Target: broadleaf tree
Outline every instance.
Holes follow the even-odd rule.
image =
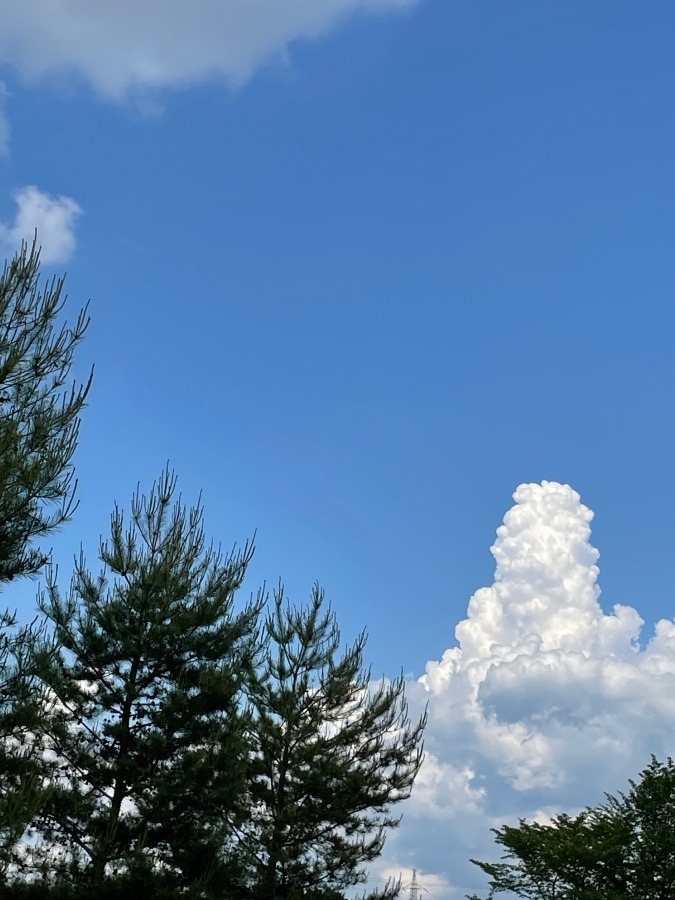
[[[133,877],[137,883],[171,884],[182,895],[210,896],[232,882],[231,830],[241,814],[246,758],[242,686],[255,660],[259,604],[255,599],[236,612],[234,602],[252,554],[251,544],[226,556],[206,543],[200,506],[188,509],[174,498],[176,479],[167,469],[148,495],[135,494],[129,525],[119,508],[112,514],[110,539],[101,543],[100,556],[104,569],[93,576],[82,560],[77,564],[68,595],[62,596],[53,573],[40,604],[61,650],[42,661],[44,682],[52,698],[51,715],[46,718],[45,738],[53,752],[53,786],[49,799],[36,820],[36,871],[86,889],[115,879]]]
[[[406,703],[403,678],[373,684],[370,671],[363,664],[365,632],[341,653],[341,637],[336,618],[317,586],[307,607],[295,608],[286,603],[281,589],[274,595],[273,608],[265,622],[266,656],[250,688],[251,720],[250,724],[249,817],[239,830],[240,852],[247,865],[247,877],[240,894],[253,900],[284,898],[323,898],[343,896],[344,890],[365,881],[365,866],[382,852],[386,831],[400,821],[392,808],[408,797],[422,760],[422,740],[426,715],[411,723]],[[382,896],[394,895],[397,886],[389,885]]]
[[[586,810],[575,816],[560,814],[546,824],[521,820],[518,826],[505,826],[494,830],[496,843],[504,848],[503,860],[495,863],[474,861],[490,878],[490,898],[504,892],[530,900],[616,900],[624,895],[624,860],[626,841],[625,822],[607,817],[602,811]]]
[[[639,780],[629,780],[629,790],[616,796],[608,795],[604,810],[606,815],[624,824],[629,837],[626,843],[623,863],[627,895],[638,900],[664,900],[675,896],[675,764],[670,757],[663,764],[653,755],[650,763],[640,774]]]
[[[494,831],[496,843],[503,848],[502,861],[496,863],[473,860],[489,878],[489,899],[501,893],[540,900],[668,900],[675,896],[675,766],[670,758],[664,765],[654,757],[637,781],[630,780],[630,790],[617,796],[607,795],[605,804],[588,808],[575,816],[559,815],[546,824],[521,821],[518,826],[504,826]],[[469,900],[479,900],[474,894]]]

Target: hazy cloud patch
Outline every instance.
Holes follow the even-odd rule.
[[[254,71],[272,60],[284,60],[293,41],[317,39],[353,14],[383,14],[414,6],[419,0],[218,0],[119,0],[114,3],[54,3],[49,0],[5,0],[0,11],[0,60],[15,67],[26,78],[37,78],[47,73],[75,71],[103,95],[117,100],[137,91],[191,84],[220,77],[234,86],[244,83]]]
[[[38,243],[41,247],[41,261],[48,264],[66,262],[72,258],[76,248],[75,225],[83,211],[73,198],[65,196],[54,197],[40,190],[33,184],[16,190],[12,195],[18,207],[13,223],[0,222],[0,241],[4,246],[5,250],[11,253],[20,247],[22,240],[32,244],[36,231]]]

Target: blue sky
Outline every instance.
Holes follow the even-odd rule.
[[[410,673],[413,694],[426,666],[456,644],[454,630],[475,590],[494,581],[495,563],[488,550],[518,484],[547,481],[570,485],[594,513],[592,545],[600,549],[600,603],[609,621],[614,603],[634,606],[646,624],[636,640],[646,649],[657,620],[672,617],[673,387],[675,172],[674,7],[670,3],[426,0],[329,0],[322,6],[304,2],[174,0],[167,16],[146,0],[89,10],[42,0],[6,0],[0,12],[0,235],[6,255],[23,231],[38,226],[45,250],[45,272],[68,272],[71,317],[89,296],[93,323],[78,360],[82,374],[94,362],[96,373],[77,458],[81,504],[76,519],[55,541],[54,553],[65,572],[81,541],[92,557],[115,500],[126,504],[137,482],[147,487],[169,459],[188,501],[202,490],[209,533],[228,546],[257,533],[257,552],[247,587],[284,580],[290,596],[302,601],[318,579],[333,602],[347,638],[367,626],[374,673]],[[581,778],[582,760],[571,761],[567,783],[525,785],[455,726],[467,748],[445,761],[454,773],[471,770],[489,798],[466,794],[488,855],[490,818],[594,802],[598,783]],[[419,810],[392,843],[386,866],[422,869],[439,900],[480,884],[461,860],[479,851],[449,850],[462,813],[432,822]],[[616,790],[647,761],[642,745],[608,773],[603,789]],[[672,750],[675,720],[661,712],[653,751]],[[526,492],[518,503],[547,528],[546,504]],[[440,775],[427,783],[463,796],[436,749]],[[586,521],[578,500],[552,490],[574,521]],[[550,577],[563,576],[547,556]]]

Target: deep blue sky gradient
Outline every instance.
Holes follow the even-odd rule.
[[[208,531],[227,547],[257,531],[258,551],[247,587],[284,578],[292,598],[306,598],[316,578],[331,596],[347,638],[366,625],[374,671],[418,673],[449,644],[472,591],[493,579],[489,545],[518,483],[545,479],[569,482],[596,513],[593,542],[599,547],[604,604],[633,603],[649,623],[674,613],[671,573],[675,443],[673,333],[675,198],[675,6],[664,2],[456,2],[425,0],[408,14],[357,19],[320,41],[292,45],[289,65],[269,65],[235,94],[219,83],[159,95],[161,115],[101,102],[85,86],[61,77],[50,84],[24,84],[9,67],[0,73],[11,93],[12,155],[0,165],[0,218],[12,217],[11,189],[27,183],[74,197],[85,211],[67,281],[73,306],[91,296],[92,327],[79,358],[82,370],[95,361],[96,375],[78,454],[81,506],[75,521],[54,544],[64,572],[82,540],[92,555],[115,499],[125,505],[138,480],[147,487],[168,459],[176,468],[187,500],[203,489]]]

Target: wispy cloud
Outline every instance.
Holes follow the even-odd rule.
[[[100,94],[119,99],[134,91],[183,85],[220,77],[235,85],[245,82],[256,69],[274,59],[284,59],[293,41],[320,37],[350,15],[358,13],[384,13],[414,6],[420,0],[221,0],[215,3],[211,0],[118,0],[114,3],[84,4],[56,4],[47,0],[4,0],[0,12],[0,61],[14,65],[24,77],[35,78],[51,72],[72,70],[88,81]]]
[[[575,810],[603,800],[603,791],[617,792],[646,765],[652,752],[664,759],[675,751],[675,621],[658,621],[652,638],[641,644],[642,619],[633,607],[617,605],[607,614],[599,604],[597,550],[590,544],[590,525],[593,515],[570,486],[545,482],[520,486],[514,494],[515,504],[505,517],[492,550],[496,563],[494,584],[476,591],[468,605],[467,618],[455,627],[455,642],[438,661],[428,662],[423,678],[408,685],[413,706],[428,701],[430,716],[426,739],[428,754],[412,796],[405,806],[403,824],[386,848],[382,872],[417,867],[426,873],[436,899],[460,897],[483,884],[482,877],[468,862],[470,857],[495,858],[490,828],[521,816],[542,818],[543,811]]]
[[[41,258],[44,263],[62,263],[67,261],[73,256],[76,244],[75,233],[76,222],[83,211],[73,198],[65,196],[54,197],[41,191],[34,184],[17,189],[12,195],[17,205],[17,212],[13,223],[0,222],[0,240],[7,251],[12,252],[18,248],[22,241],[32,242],[36,232],[41,251]]]

